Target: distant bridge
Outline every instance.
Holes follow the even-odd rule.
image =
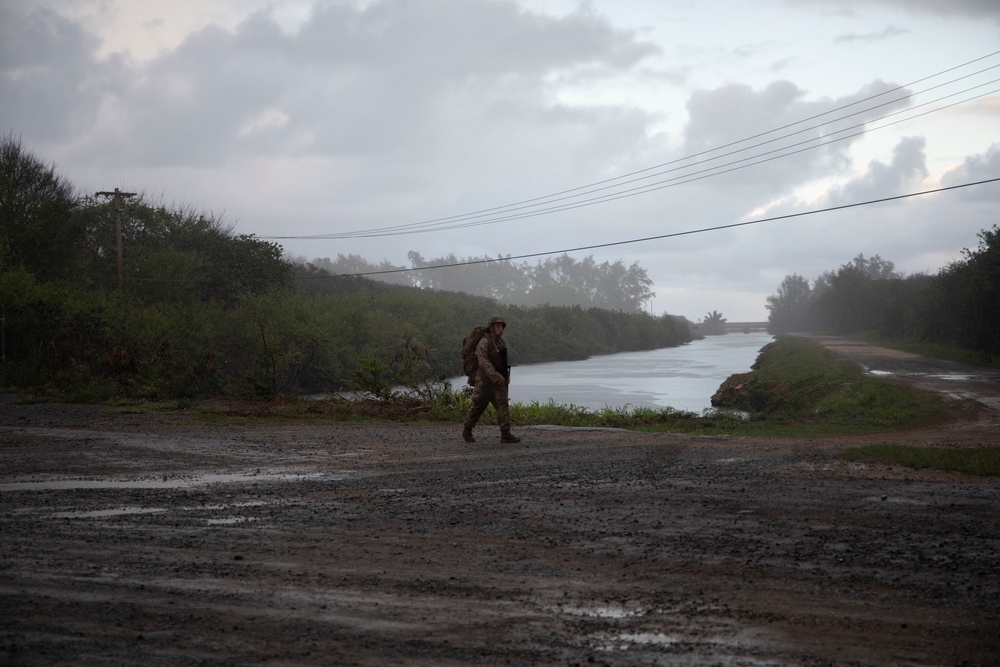
[[[760,332],[767,332],[768,322],[731,322],[727,321],[725,324],[725,328],[727,332],[737,332],[741,333]]]

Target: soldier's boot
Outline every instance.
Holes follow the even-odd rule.
[[[470,443],[476,442],[473,436],[472,431],[472,427],[466,424],[463,429],[462,436],[465,442]]]
[[[507,430],[502,430],[500,439],[502,443],[516,443],[521,441],[521,438],[513,435],[509,429],[505,429]]]

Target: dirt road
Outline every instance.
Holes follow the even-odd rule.
[[[520,429],[524,442],[501,446],[494,428],[479,427],[475,445],[463,443],[456,425],[338,424],[209,425],[187,417],[110,414],[91,406],[24,405],[0,396],[0,664],[21,665],[1000,665],[1000,481],[848,464],[835,454],[850,443],[890,441],[960,447],[998,445],[997,382],[987,375],[945,381],[960,419],[936,431],[843,439],[761,440],[635,434],[617,431],[550,428]],[[894,354],[842,344],[839,353],[867,355],[865,365]]]

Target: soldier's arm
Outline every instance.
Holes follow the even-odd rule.
[[[488,352],[491,341],[488,336],[484,336],[477,345],[476,349],[476,353],[480,369],[484,371],[493,383],[499,385],[504,384],[505,381],[503,376],[494,365],[490,359]]]

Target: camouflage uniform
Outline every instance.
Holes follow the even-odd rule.
[[[509,368],[506,362],[506,344],[501,335],[495,335],[493,324],[506,324],[500,316],[492,316],[487,325],[489,333],[481,338],[476,348],[478,367],[473,384],[472,404],[464,420],[463,437],[468,442],[473,442],[472,429],[491,402],[496,410],[501,433],[501,442],[518,442],[520,439],[510,433],[511,424],[508,401]]]

